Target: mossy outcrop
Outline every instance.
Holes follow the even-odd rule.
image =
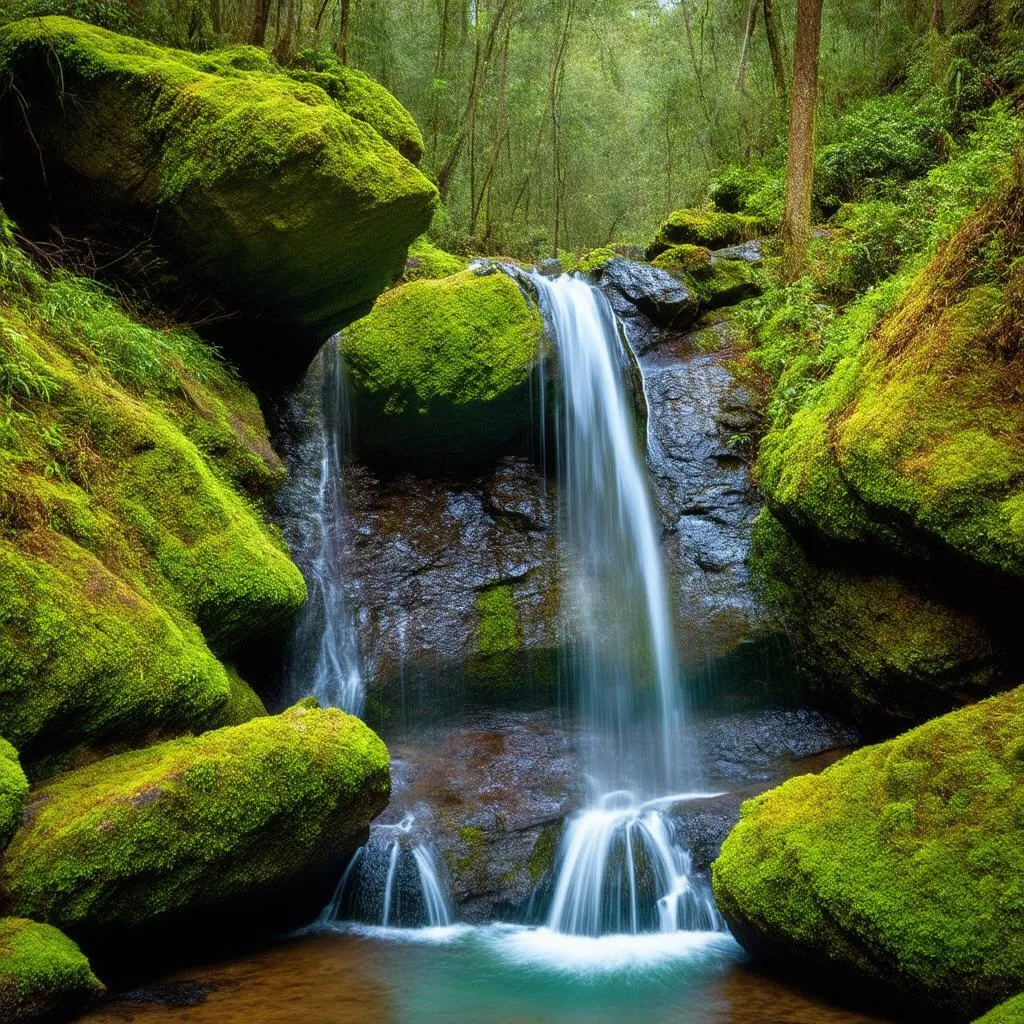
[[[11,744],[4,739],[0,739],[0,852],[5,847],[22,821],[28,795],[28,782],[18,760],[17,753]]]
[[[923,559],[933,552],[995,573],[1024,578],[1024,406],[1019,399],[1024,382],[1024,351],[1020,344],[1024,305],[1024,190],[1015,185],[971,220],[909,284],[901,301],[862,341],[854,332],[834,370],[762,441],[757,475],[770,504],[789,522],[835,540],[865,542]]]
[[[713,254],[710,249],[695,245],[673,245],[653,259],[653,265],[667,271],[686,285],[697,298],[700,308],[704,310],[726,307],[760,294],[762,287],[759,273],[747,260],[722,258]]]
[[[1024,1024],[1024,994],[1005,1001],[978,1020],[975,1024]]]
[[[760,219],[743,214],[723,212],[711,209],[682,209],[674,212],[663,222],[654,240],[647,250],[648,259],[653,259],[673,246],[682,245],[700,246],[713,250],[733,245],[753,239],[764,231],[764,224]]]
[[[90,1000],[100,995],[105,988],[94,975],[86,958],[75,943],[54,927],[21,918],[0,918],[0,1024],[20,1024],[34,1020],[51,1019],[78,1011]]]
[[[901,576],[894,568],[851,556],[841,548],[821,552],[805,547],[765,510],[755,524],[752,567],[765,601],[783,621],[805,677],[815,689],[831,697],[836,705],[866,721],[912,723],[991,694],[1007,676],[998,641],[991,628],[968,609],[951,605],[943,594],[923,581]]]
[[[432,244],[424,235],[413,241],[409,248],[402,280],[407,283],[416,280],[437,280],[464,271],[468,266],[468,261],[445,251]]]
[[[338,102],[314,81],[295,81],[250,47],[209,55],[167,49],[62,17],[23,20],[0,28],[0,66],[10,81],[4,113],[6,199],[25,226],[56,217],[64,224],[89,226],[124,240],[153,238],[175,281],[164,283],[169,294],[214,297],[222,309],[242,315],[231,335],[234,352],[252,363],[274,350],[276,373],[286,358],[300,364],[328,335],[367,310],[375,297],[402,273],[407,245],[428,227],[436,201],[435,187],[371,125],[391,135],[377,95],[367,84],[336,71],[307,72],[345,100]],[[372,105],[376,113],[348,114],[350,110]],[[282,332],[289,338],[287,354],[278,350]],[[47,177],[44,188],[40,176],[40,158]]]
[[[817,776],[801,776],[747,803],[712,870],[716,900],[737,938],[749,949],[791,962],[801,958],[897,987],[905,995],[966,1016],[978,1014],[1018,992],[1024,972],[1024,934],[1019,927],[1024,905],[1024,844],[1020,842],[1024,804],[1024,687],[931,721],[891,741],[857,751]]]
[[[224,656],[286,621],[305,599],[305,584],[277,536],[261,520],[261,506],[283,478],[255,398],[215,354],[189,332],[154,329],[134,320],[92,282],[62,275],[45,277],[15,244],[11,224],[0,217],[0,576],[0,733],[16,745],[31,776],[52,771],[80,746],[98,749],[222,725],[233,691],[232,679],[213,651]]]
[[[308,700],[279,715],[118,755],[45,781],[33,790],[26,821],[0,860],[0,904],[5,912],[47,921],[77,935],[158,924],[186,913],[196,918],[241,895],[285,882],[312,866],[327,864],[359,844],[369,823],[387,803],[390,787],[388,749],[364,723],[335,709],[321,710]]]
[[[540,314],[508,276],[498,272],[472,269],[436,281],[420,280],[396,288],[380,297],[371,314],[344,330],[341,349],[352,394],[356,445],[371,454],[405,461],[432,458],[479,458],[506,449],[529,428],[531,420],[530,389],[545,342]]]

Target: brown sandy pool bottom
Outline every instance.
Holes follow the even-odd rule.
[[[497,925],[482,928],[458,927],[415,934],[367,930],[360,934],[321,933],[284,941],[261,952],[230,961],[183,970],[148,988],[119,997],[81,1018],[82,1024],[254,1024],[379,1022],[383,1024],[623,1024],[895,1024],[911,1018],[889,1014],[884,1008],[845,1005],[849,992],[825,996],[755,968],[729,936],[688,935],[575,939],[536,929]]]

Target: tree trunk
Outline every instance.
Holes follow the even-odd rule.
[[[787,280],[796,280],[803,271],[810,239],[814,152],[814,137],[819,71],[822,0],[797,0],[797,20],[788,145],[787,188],[782,231],[784,270]]]
[[[933,0],[931,19],[931,28],[939,34],[944,34],[945,28],[945,21],[944,0]]]
[[[739,66],[735,83],[735,87],[742,92],[746,91],[747,70],[749,61],[749,54],[752,38],[756,28],[758,5],[758,0],[750,0],[744,34],[742,42]]]
[[[772,62],[773,78],[776,94],[784,101],[787,94],[787,82],[782,47],[773,9],[773,0],[763,0],[763,12],[766,34]]]
[[[351,7],[351,0],[339,0],[339,34],[337,42],[336,51],[338,58],[343,65],[348,65],[348,47]]]
[[[255,0],[254,15],[250,38],[250,44],[260,47],[265,46],[266,34],[270,11],[270,0]]]

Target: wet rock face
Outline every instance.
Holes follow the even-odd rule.
[[[536,698],[550,704],[555,689],[555,664],[559,642],[558,607],[560,572],[555,533],[555,495],[532,460],[509,456],[475,477],[425,477],[407,473],[385,479],[364,466],[351,465],[346,474],[350,546],[347,567],[367,688],[367,712],[370,722],[444,716],[445,709],[465,698],[482,701]]]
[[[679,644],[684,661],[692,671],[728,654],[766,624],[766,617],[752,589],[746,562],[750,549],[751,530],[760,506],[751,482],[744,448],[745,436],[755,420],[751,396],[735,384],[720,352],[706,353],[696,350],[696,335],[664,336],[661,344],[641,358],[647,402],[650,411],[649,464],[664,531],[663,545],[676,600]]]

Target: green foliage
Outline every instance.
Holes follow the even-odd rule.
[[[745,260],[713,257],[709,249],[694,245],[675,245],[666,250],[653,260],[653,265],[665,270],[685,283],[698,302],[700,309],[707,310],[734,305],[761,292],[761,274]]]
[[[354,404],[357,444],[371,452],[403,460],[440,456],[474,458],[499,450],[513,442],[529,426],[530,386],[544,339],[539,312],[504,273],[469,270],[435,281],[422,280],[403,285],[381,296],[370,315],[349,327],[343,334],[342,351]]]
[[[788,957],[801,956],[850,969],[897,986],[907,996],[965,1014],[978,1013],[1018,992],[1024,971],[1024,937],[1018,925],[1024,906],[1024,846],[1020,841],[1024,796],[1020,738],[1024,722],[1024,688],[933,720],[887,743],[857,751],[817,776],[801,776],[743,805],[740,821],[726,841],[712,871],[717,905],[747,943],[785,947]]]
[[[206,56],[167,49],[64,18],[19,21],[0,30],[0,61],[21,94],[32,104],[32,131],[52,158],[66,160],[110,200],[94,212],[105,221],[131,210],[136,218],[157,223],[156,238],[181,277],[215,295],[229,309],[239,309],[316,344],[358,313],[402,272],[407,244],[428,226],[436,198],[436,189],[365,121],[378,122],[391,135],[399,106],[373,84],[347,72],[330,79],[342,100],[336,102],[322,89],[253,60],[251,48]],[[89,118],[65,119],[62,94],[70,89]],[[29,163],[21,172],[31,177],[37,164]],[[363,119],[345,113],[346,103]]]
[[[320,710],[306,701],[283,714],[110,757],[42,783],[34,789],[28,819],[0,862],[0,903],[10,912],[36,916],[72,930],[87,927],[92,932],[146,924],[183,911],[198,914],[244,892],[290,879],[307,867],[321,865],[355,846],[367,824],[386,805],[390,787],[388,751],[382,742],[360,721],[334,709]]]
[[[9,917],[0,919],[0,1021],[11,1023],[53,1018],[77,1012],[90,1000],[102,994],[104,987],[94,975],[86,958],[74,942],[49,924],[41,924],[26,919]]]
[[[854,111],[839,118],[828,134],[833,139],[818,150],[815,162],[815,193],[822,206],[834,208],[843,202],[865,198],[866,190],[893,186],[921,175],[940,160],[934,118],[928,111],[915,106],[902,94],[896,93],[864,102]]]

